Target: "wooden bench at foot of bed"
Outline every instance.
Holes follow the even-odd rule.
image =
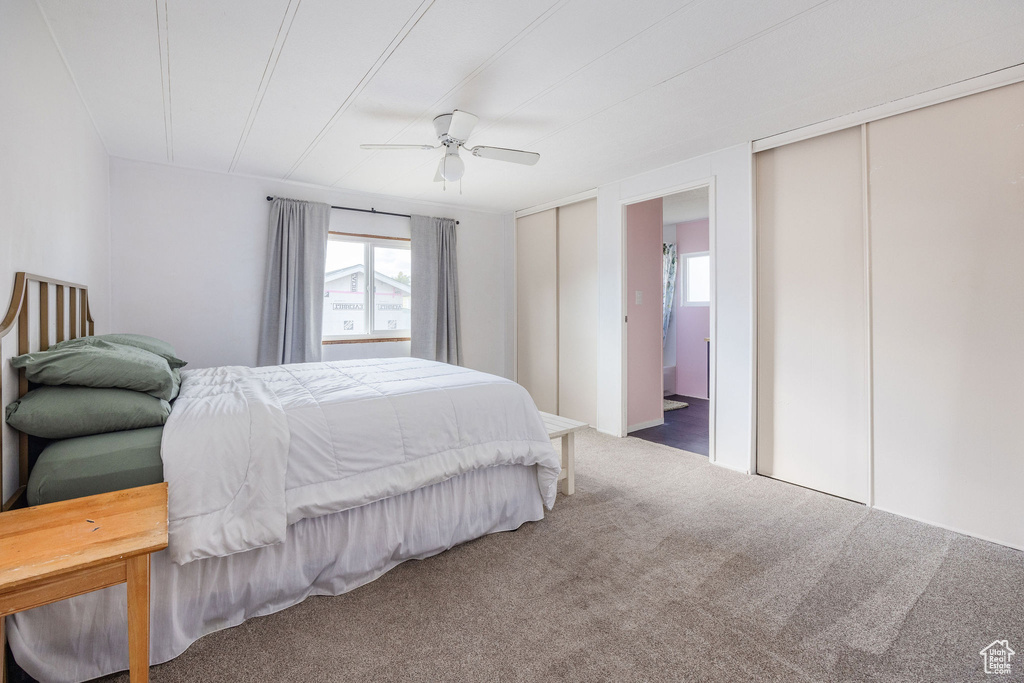
[[[561,438],[561,464],[562,470],[559,476],[559,490],[566,495],[573,495],[574,491],[575,469],[575,453],[574,436],[575,432],[587,428],[587,423],[548,413],[540,412],[544,424],[551,439]]]

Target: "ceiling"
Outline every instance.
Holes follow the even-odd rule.
[[[663,225],[668,226],[678,223],[701,219],[709,218],[709,193],[707,185],[696,189],[667,196],[663,198]]]
[[[504,211],[536,205],[690,157],[789,130],[1024,62],[1024,4],[1018,0],[774,0],[391,0],[383,3],[328,0],[37,0],[109,151],[113,156]],[[465,156],[467,169],[461,186],[431,182],[440,151],[372,152],[358,149],[361,142],[434,143],[432,118],[457,107],[481,117],[470,143],[533,150],[542,155],[537,167],[525,167]]]

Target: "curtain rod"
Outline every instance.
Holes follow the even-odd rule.
[[[393,216],[411,218],[411,215],[405,214],[381,211],[378,211],[374,208],[368,209],[363,209],[350,207],[336,206],[331,205],[331,209],[351,211]],[[275,197],[271,196],[266,196],[267,201],[273,201]],[[454,224],[459,225],[459,221],[456,220]]]

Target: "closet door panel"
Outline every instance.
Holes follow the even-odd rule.
[[[756,156],[758,249],[758,370],[757,473],[865,503],[868,491],[868,329],[862,198],[861,132],[858,127],[763,152]]]
[[[557,211],[554,209],[517,219],[516,224],[516,284],[517,306],[516,350],[517,354],[517,382],[528,390],[540,411],[558,414],[558,278]]]
[[[558,208],[559,372],[559,415],[596,425],[596,412],[598,284],[596,230],[596,198]]]
[[[875,451],[875,504],[883,509],[1024,549],[1024,343],[1024,82],[868,124],[873,275]]]

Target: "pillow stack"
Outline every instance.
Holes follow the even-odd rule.
[[[112,334],[75,339],[58,343],[46,351],[24,354],[11,360],[12,367],[24,369],[29,382],[41,385],[6,407],[7,423],[21,432],[48,439],[60,439],[163,425],[170,412],[170,403],[177,395],[180,384],[180,368],[186,364],[166,342],[141,335]]]
[[[168,343],[144,335],[111,334],[70,340],[56,344],[47,351],[25,354],[11,360],[12,367],[24,369],[28,380],[38,386],[6,407],[6,420],[13,428],[35,437],[55,441],[43,448],[30,474],[27,495],[30,506],[154,483],[163,480],[160,446],[163,428],[180,385],[180,368],[185,365]]]

